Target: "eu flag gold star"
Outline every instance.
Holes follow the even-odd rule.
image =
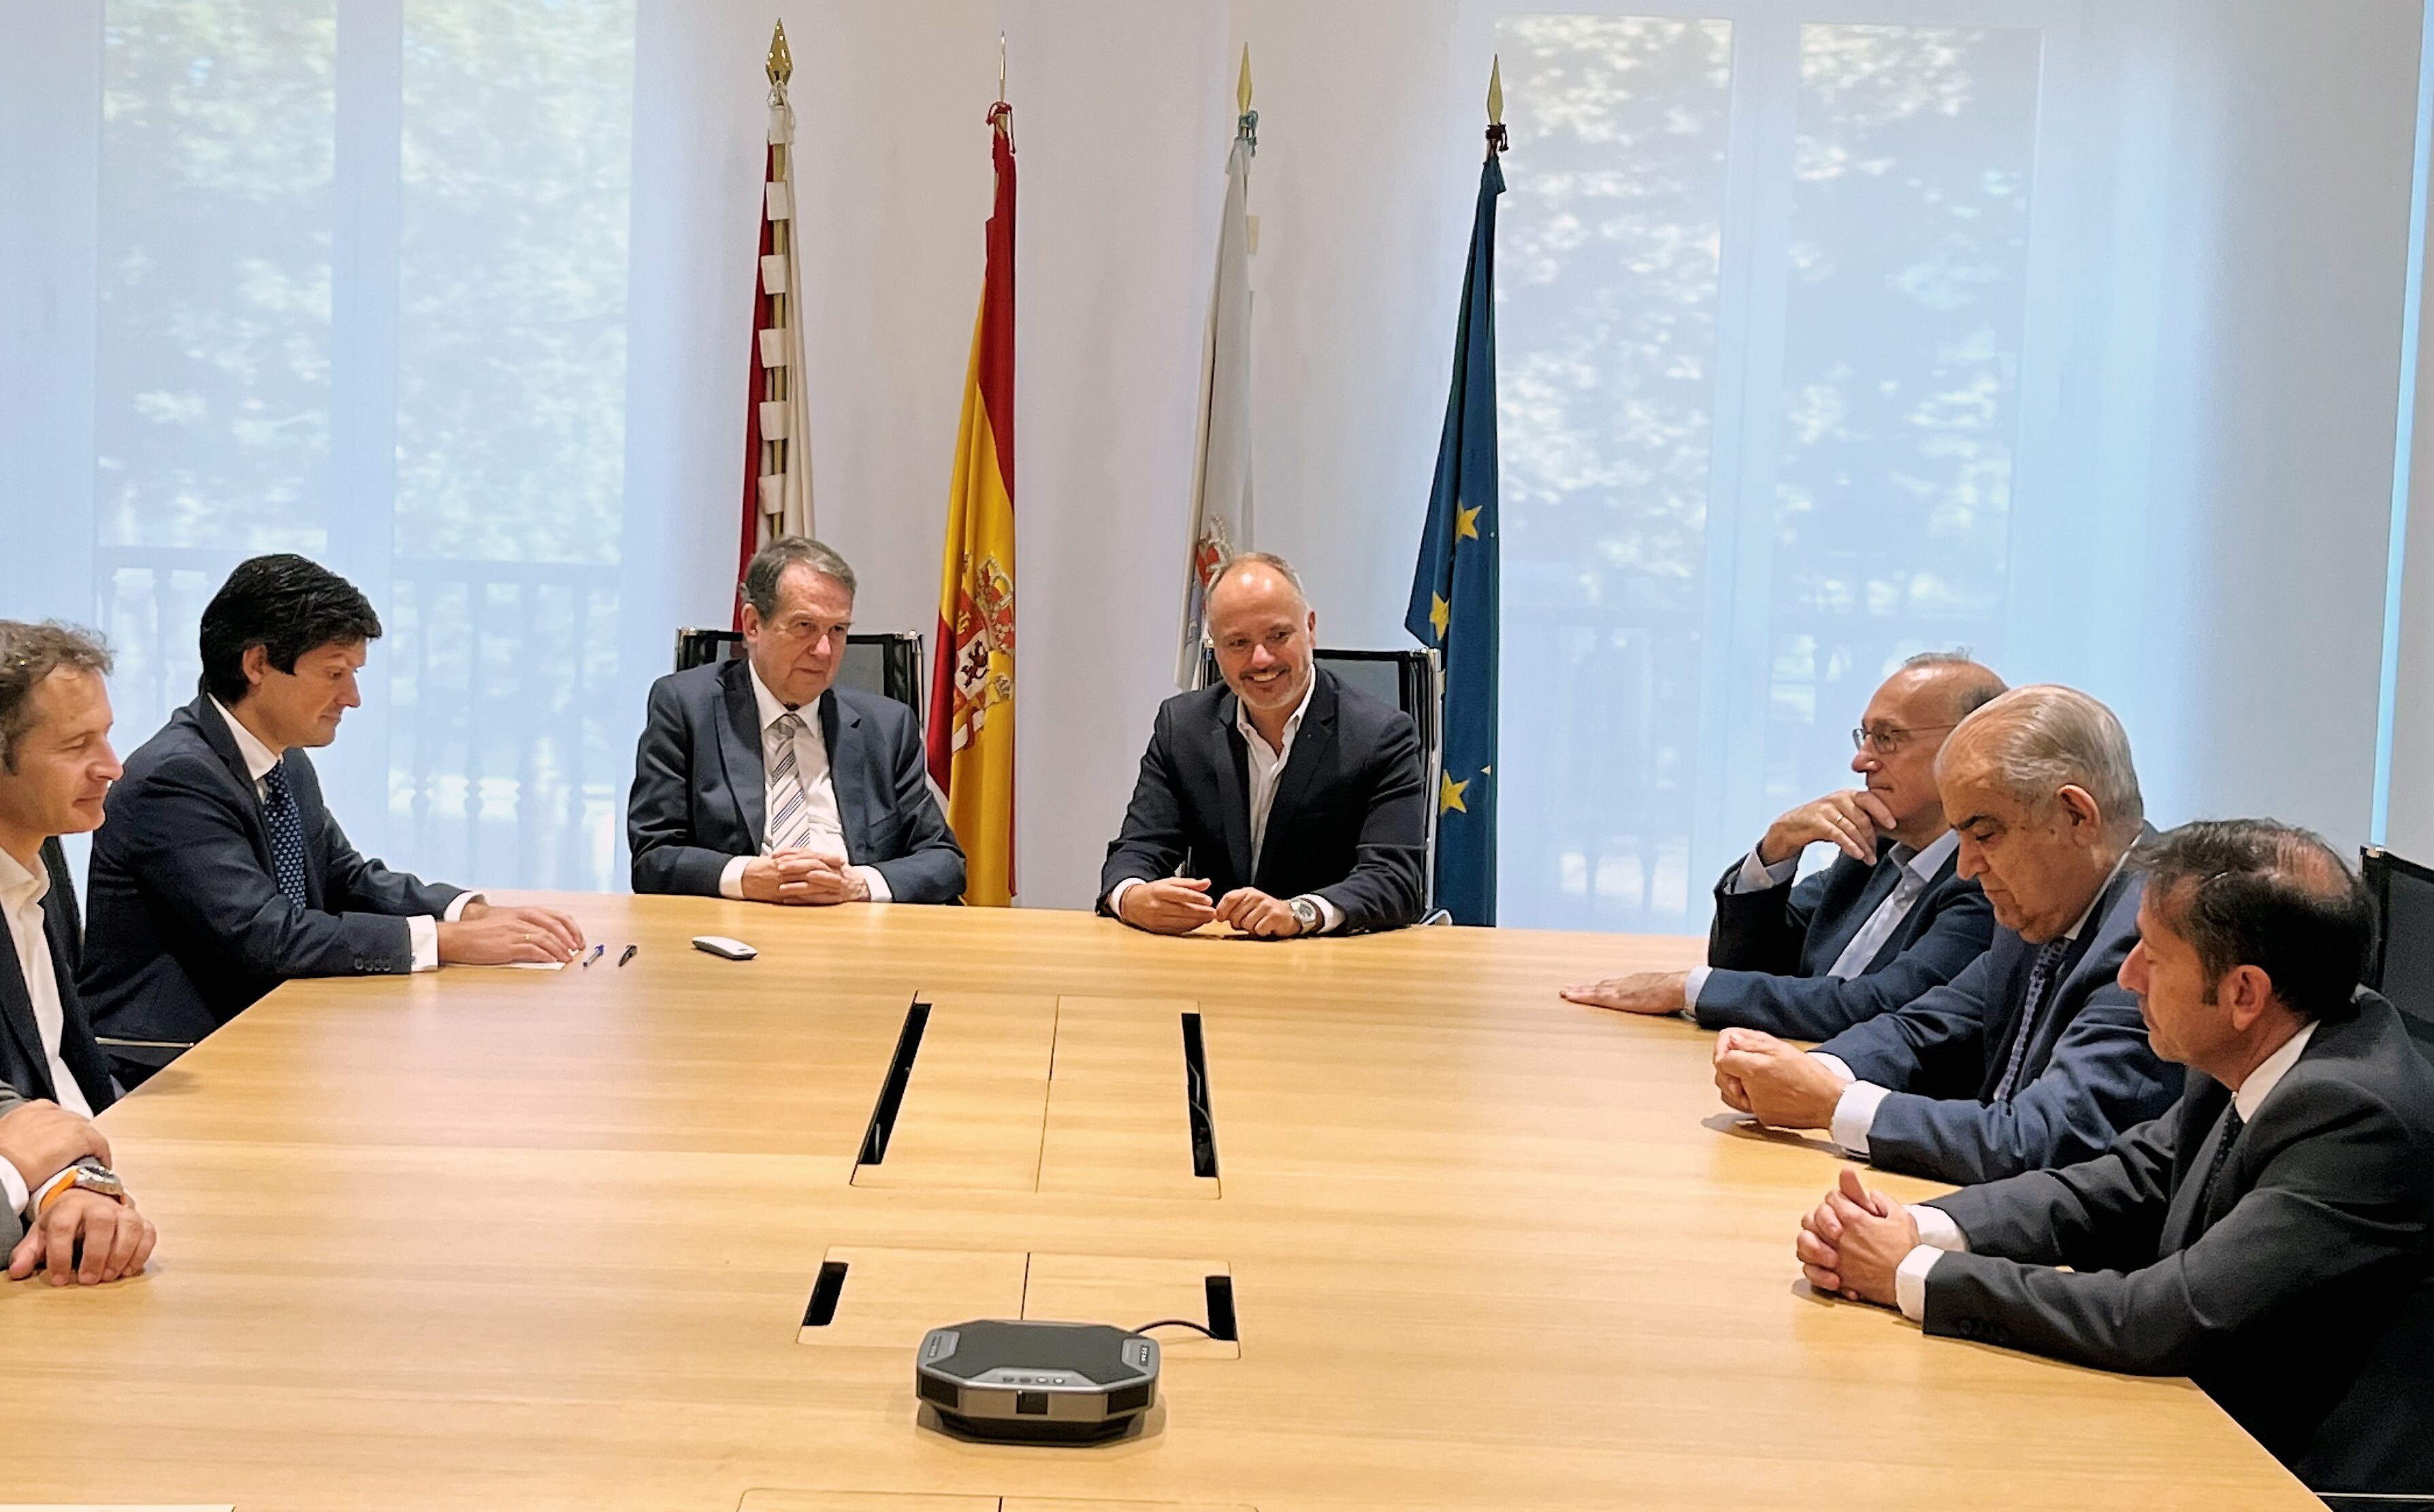
[[[1440,773],[1440,813],[1449,810],[1467,811],[1463,795],[1469,782],[1454,782],[1449,773]]]
[[[1449,620],[1449,604],[1444,597],[1432,594],[1429,617],[1437,639],[1442,642],[1445,637]]]
[[[1457,537],[1480,538],[1476,524],[1477,518],[1482,511],[1481,507],[1464,508],[1457,505],[1457,518],[1456,528]]]

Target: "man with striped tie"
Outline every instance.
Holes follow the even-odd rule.
[[[2315,834],[2269,821],[2233,820],[2185,824],[2143,847],[2132,864],[2145,873],[2140,940],[2119,973],[2151,1028],[2156,1051],[2192,1072],[2179,1104],[2083,1163],[1977,1186],[1910,1208],[1866,1189],[1851,1170],[1805,1220],[1794,1246],[1814,1291],[1896,1307],[1930,1334],[2022,1349],[2109,1371],[2188,1377],[2331,1504],[2420,1505],[2434,1489],[2434,1446],[2425,1363],[2434,1349],[2434,1076],[2391,1004],[2357,987],[2373,933],[2372,905],[2355,872]]]
[[[673,673],[653,685],[628,803],[632,880],[636,892],[686,893],[791,905],[953,902],[965,889],[965,859],[929,787],[919,727],[910,709],[886,697],[835,685],[852,621],[856,584],[852,569],[828,546],[800,536],[780,536],[763,548],[748,564],[742,588],[746,655]]]
[[[1718,1088],[1727,1104],[1774,1128],[1827,1130],[1843,1149],[1881,1166],[1955,1182],[1980,1181],[2094,1157],[2126,1129],[2162,1113],[2181,1092],[2181,1069],[2157,1059],[2133,994],[2115,978],[2136,941],[2140,877],[2126,858],[2149,830],[2126,734],[2106,705],[2078,690],[2041,685],[2009,691],[1960,721],[1935,768],[1946,820],[1959,835],[1958,875],[1979,880],[1998,925],[1987,952],[1950,980],[1893,1011],[1850,1027],[1806,1054],[1772,1035],[1747,1028],[1723,1029],[1713,1056]]]
[[[355,678],[382,624],[366,597],[347,580],[300,556],[277,553],[242,562],[204,609],[199,632],[203,691],[128,759],[93,847],[81,990],[97,1035],[122,1082],[132,1088],[289,977],[420,972],[444,964],[564,963],[584,947],[583,929],[556,909],[492,907],[479,893],[421,881],[357,853],[325,805],[309,749],[331,745],[346,710],[360,705]]]

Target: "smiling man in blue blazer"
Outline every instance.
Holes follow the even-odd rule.
[[[850,630],[856,586],[851,567],[826,545],[800,536],[780,536],[763,548],[748,564],[743,586],[746,655],[661,677],[651,688],[629,801],[630,874],[636,892],[684,893],[792,905],[954,902],[965,889],[965,859],[928,786],[921,734],[911,711],[892,699],[833,685]]]

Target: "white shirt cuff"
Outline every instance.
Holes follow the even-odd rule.
[[[1310,893],[1305,894],[1317,909],[1321,917],[1320,926],[1316,933],[1323,934],[1330,933],[1340,928],[1343,923],[1343,916],[1338,909],[1321,894]]]
[[[449,904],[441,918],[446,922],[460,922],[467,909],[475,903],[487,903],[486,895],[478,892],[467,892],[461,893]]]
[[[1925,1204],[1907,1205],[1907,1210],[1917,1229],[1920,1244],[1946,1251],[1967,1252],[1970,1248],[1966,1237],[1955,1220],[1945,1210]]]
[[[875,867],[864,865],[851,867],[852,871],[863,878],[867,885],[869,893],[868,901],[874,903],[892,903],[892,893],[884,875]]]
[[[754,857],[738,856],[730,858],[723,869],[718,883],[719,895],[725,899],[742,901],[745,897],[743,880],[746,868]]]
[[[1769,865],[1759,859],[1757,848],[1753,847],[1727,884],[1726,892],[1737,894],[1763,892],[1791,882],[1796,874],[1800,858],[1797,854],[1784,861]]]
[[[1843,1092],[1832,1117],[1829,1133],[1835,1143],[1853,1156],[1866,1158],[1869,1154],[1869,1140],[1874,1119],[1881,1103],[1891,1094],[1889,1089],[1861,1080],[1853,1080]]]
[[[9,1162],[0,1160],[0,1195],[4,1195],[9,1211],[23,1214],[27,1211],[31,1200],[31,1196],[25,1177]]]
[[[1896,1303],[1901,1313],[1914,1322],[1924,1323],[1928,1278],[1934,1266],[1946,1251],[1932,1245],[1922,1243],[1911,1250],[1898,1266],[1895,1275]]]
[[[1695,1017],[1695,1011],[1711,970],[1709,966],[1703,964],[1688,968],[1685,984],[1685,1003],[1681,1011],[1685,1017]]]
[[[1142,885],[1142,879],[1138,877],[1127,877],[1119,882],[1106,895],[1106,905],[1109,912],[1122,920],[1121,906],[1123,900],[1131,890]]]
[[[411,970],[417,974],[438,969],[437,921],[429,916],[417,915],[407,917],[412,961]]]

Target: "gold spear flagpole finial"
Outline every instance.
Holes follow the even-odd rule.
[[[1246,114],[1250,111],[1253,95],[1252,80],[1247,43],[1243,50],[1237,93],[1239,113]]]
[[[1485,134],[1487,154],[1491,159],[1504,151],[1507,145],[1507,132],[1503,121],[1503,95],[1500,80],[1500,57],[1492,59],[1490,82],[1486,101],[1489,122]]]
[[[774,89],[785,89],[791,77],[792,61],[781,20],[775,27],[766,61],[766,74]]]

